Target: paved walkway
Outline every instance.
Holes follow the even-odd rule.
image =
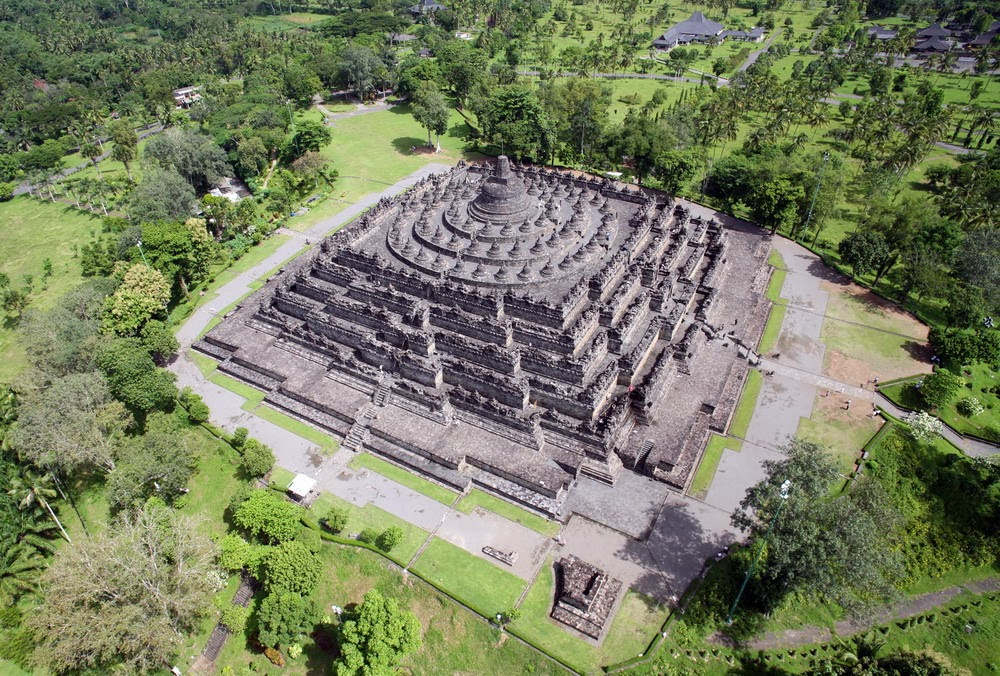
[[[834,631],[822,626],[810,626],[778,632],[769,632],[758,638],[747,643],[744,647],[751,650],[775,650],[826,642],[836,637],[846,637],[866,631],[875,626],[924,614],[948,603],[961,594],[966,592],[978,595],[1000,589],[1000,578],[989,578],[923,594],[903,600],[865,620],[842,620],[834,623]],[[710,642],[728,645],[732,642],[719,633],[709,638]]]

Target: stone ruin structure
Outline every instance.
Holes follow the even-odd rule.
[[[582,475],[613,485],[624,467],[685,489],[712,430],[725,431],[746,376],[747,346],[756,345],[766,316],[767,239],[756,227],[727,227],[691,216],[687,207],[664,195],[589,176],[513,164],[501,156],[494,166],[465,164],[425,179],[400,196],[385,200],[285,268],[194,346],[221,362],[219,370],[266,392],[265,402],[342,437],[347,448],[371,451],[434,480],[463,490],[472,483],[547,515],[561,517],[568,493]]]
[[[553,608],[551,612],[552,618],[598,641],[602,639],[622,588],[622,582],[610,577],[602,570],[572,555],[560,559],[555,563],[556,583]]]

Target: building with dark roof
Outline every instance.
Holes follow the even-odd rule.
[[[913,51],[918,52],[933,52],[942,53],[950,51],[953,46],[952,41],[947,39],[935,37],[931,37],[918,42],[913,46]]]
[[[987,29],[968,43],[967,47],[974,48],[985,47],[992,43],[1000,32],[1000,21],[995,21]]]
[[[728,39],[737,41],[752,42],[762,42],[765,33],[763,27],[755,27],[747,31],[741,30],[725,30],[718,36],[723,40]]]
[[[877,25],[868,28],[868,35],[873,39],[879,41],[885,41],[893,39],[897,36],[898,32],[894,29]]]
[[[929,26],[916,33],[916,38],[919,40],[923,40],[933,38],[937,38],[941,39],[951,37],[952,33],[951,31],[943,27],[938,23],[934,23]]]
[[[420,0],[417,4],[410,7],[410,12],[415,15],[423,15],[446,9],[445,5],[440,3],[435,0]]]
[[[662,50],[668,50],[678,45],[684,45],[696,42],[703,43],[716,39],[721,39],[725,27],[720,23],[707,19],[702,12],[694,12],[689,18],[675,25],[669,29],[652,43],[653,47]]]

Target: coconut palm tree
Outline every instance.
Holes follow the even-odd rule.
[[[8,494],[20,500],[19,509],[27,509],[37,504],[42,506],[48,512],[49,516],[58,527],[62,535],[68,542],[72,541],[51,506],[49,500],[57,495],[57,491],[52,487],[53,481],[51,474],[38,474],[27,469],[22,475],[12,479]]]

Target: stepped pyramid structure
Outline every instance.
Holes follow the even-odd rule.
[[[460,164],[448,172],[427,178],[399,197],[383,201],[280,272],[194,346],[221,361],[220,370],[267,392],[265,402],[341,436],[350,448],[370,450],[439,482],[463,489],[472,483],[550,516],[561,516],[567,495],[582,474],[613,485],[624,467],[685,488],[712,429],[725,430],[747,371],[745,345],[757,343],[766,313],[767,239],[756,227],[729,227],[690,217],[687,208],[663,195],[588,176],[512,164],[501,156],[493,166]]]

